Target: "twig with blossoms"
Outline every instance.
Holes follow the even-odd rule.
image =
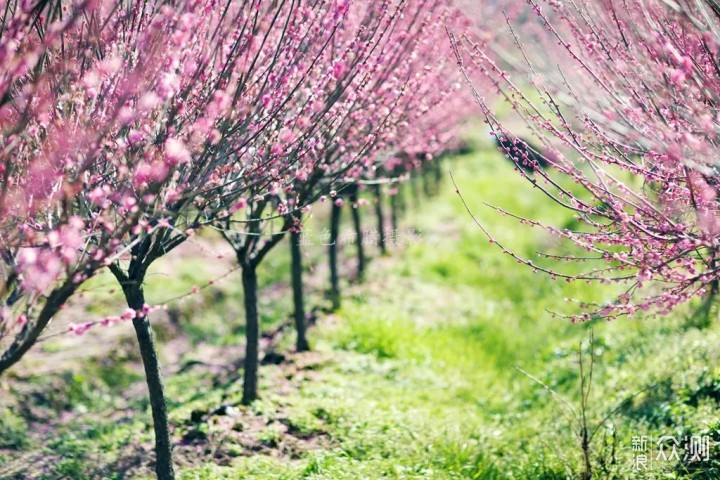
[[[606,266],[569,278],[627,283],[626,293],[608,305],[585,305],[589,312],[575,317],[583,320],[595,314],[610,318],[633,314],[638,310],[665,313],[699,295],[710,299],[717,294],[718,217],[717,188],[718,104],[720,80],[718,65],[719,18],[708,2],[651,2],[618,4],[610,1],[561,3],[528,1],[533,18],[527,22],[534,42],[523,42],[510,16],[510,40],[479,43],[467,36],[453,42],[468,84],[475,82],[464,66],[468,63],[484,74],[545,146],[547,161],[554,167],[525,176],[554,201],[574,211],[586,229],[576,232],[548,227],[550,231],[605,261]],[[473,91],[495,136],[513,137],[482,96]],[[562,178],[571,179],[583,193],[562,186]],[[542,106],[525,92],[534,88]],[[559,65],[548,65],[546,58],[558,59]],[[528,88],[517,84],[525,76]],[[566,257],[567,261],[576,262],[583,257]],[[501,70],[500,61],[509,71]],[[512,58],[513,50],[521,55]]]

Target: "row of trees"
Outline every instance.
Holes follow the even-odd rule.
[[[58,0],[4,1],[0,26],[0,176],[0,348],[0,375],[19,361],[82,285],[103,269],[109,269],[123,291],[128,309],[122,316],[72,325],[77,335],[99,323],[110,325],[124,319],[132,320],[145,369],[154,424],[158,478],[174,478],[172,448],[161,372],[143,289],[149,267],[202,228],[218,229],[233,249],[242,272],[247,336],[243,381],[243,403],[257,399],[259,327],[257,267],[289,232],[296,241],[309,207],[325,195],[340,209],[341,191],[400,177],[451,146],[456,129],[469,102],[459,98],[460,80],[448,42],[440,42],[447,24],[461,29],[465,22],[448,0],[357,2],[342,0],[277,0],[272,2],[200,0],[174,2],[102,0],[68,3]],[[307,350],[299,244],[292,240],[297,349]]]
[[[494,36],[450,34],[459,63],[490,128],[508,155],[518,157],[526,164],[537,163],[538,154],[552,167],[521,172],[552,200],[575,212],[581,226],[576,230],[558,228],[529,219],[522,219],[576,245],[588,255],[564,256],[561,260],[580,265],[598,265],[579,273],[551,271],[538,262],[516,257],[531,267],[565,279],[625,284],[624,293],[611,303],[586,306],[588,310],[573,317],[582,321],[596,315],[611,318],[635,314],[638,310],[663,314],[694,298],[705,298],[703,308],[708,308],[718,292],[720,282],[718,176],[720,77],[720,9],[714,0],[625,2],[599,1],[547,2],[529,0],[526,5],[517,4],[504,12],[507,33]],[[491,82],[543,148],[541,153],[519,139],[495,113],[493,104],[472,87],[478,80],[474,72],[482,72],[482,82]],[[501,17],[498,7],[489,3],[482,12],[470,5],[468,11]]]

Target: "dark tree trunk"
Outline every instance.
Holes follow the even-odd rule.
[[[242,276],[246,322],[246,349],[244,363],[244,370],[242,404],[248,405],[257,399],[258,381],[259,349],[259,344],[260,328],[257,301],[258,303],[257,293],[258,287],[256,265],[252,263],[246,263],[242,265]]]
[[[41,334],[61,307],[75,291],[76,287],[73,282],[65,282],[67,283],[57,290],[48,298],[44,307],[38,315],[35,323],[28,322],[23,328],[20,334],[0,357],[0,375],[21,360],[24,355],[28,352],[37,341]]]
[[[301,352],[310,350],[306,335],[307,326],[304,305],[304,301],[302,277],[302,255],[300,242],[301,238],[300,232],[292,230],[290,238],[291,250],[291,265],[294,311],[294,317],[297,335],[296,340],[296,351]]]
[[[400,199],[399,196],[400,193],[399,188],[394,196],[393,194],[390,198],[391,214],[391,227],[397,234],[398,232],[399,201]]]
[[[407,189],[406,182],[403,182],[398,184],[397,192],[396,197],[396,204],[398,208],[398,216],[403,215],[407,212],[407,208],[406,189]]]
[[[171,480],[175,478],[172,457],[172,443],[169,430],[169,424],[162,376],[152,329],[150,322],[146,315],[134,318],[133,323],[143,363],[149,395],[153,419],[155,437],[156,469],[158,480]],[[128,307],[141,312],[145,303],[143,288],[136,284],[124,286],[124,291]]]
[[[418,170],[413,170],[411,173],[411,177],[410,182],[413,194],[413,207],[419,208],[421,201],[421,191],[419,183],[418,174]]]
[[[382,193],[382,189],[380,185],[374,185],[375,201],[375,211],[377,219],[378,230],[379,236],[378,235],[379,249],[383,255],[387,253],[386,237],[385,232],[385,222],[383,209],[382,205],[383,199]]]
[[[442,159],[443,158],[439,157],[433,161],[435,185],[436,193],[439,193],[442,182],[443,177],[442,164]]]
[[[338,242],[340,223],[341,211],[341,207],[336,205],[334,201],[332,205],[331,216],[329,251],[330,285],[330,297],[332,309],[336,310],[340,308],[340,291],[338,265]]]
[[[357,279],[362,282],[364,280],[366,263],[361,219],[359,207],[357,204],[358,200],[357,194],[352,194],[350,197],[352,212],[353,222],[356,235],[356,242],[358,263],[357,272]]]
[[[424,163],[420,171],[422,182],[423,195],[427,198],[432,196],[432,189],[430,183],[430,167],[428,163]]]
[[[688,324],[699,329],[704,329],[708,327],[712,324],[712,319],[713,309],[717,297],[720,292],[720,284],[716,279],[710,283],[710,292],[706,295],[701,304],[691,315]],[[715,269],[717,261],[713,259],[711,266]]]

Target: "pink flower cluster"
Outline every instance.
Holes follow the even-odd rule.
[[[182,1],[146,10],[142,1],[121,5],[115,0],[75,2],[61,19],[44,7],[24,10],[19,1],[2,16],[3,33],[0,43],[0,223],[1,300],[12,328],[0,328],[10,345],[0,356],[0,370],[18,359],[6,352],[24,351],[83,283],[106,266],[140,285],[150,264],[208,224],[232,228],[236,219],[250,229],[273,228],[273,220],[304,212],[324,193],[345,184],[386,174],[380,167],[390,158],[428,158],[452,144],[468,103],[456,87],[459,77],[448,42],[443,42],[444,24],[463,26],[464,21],[449,0],[420,0],[416,2],[370,2],[326,0],[304,4],[296,2],[230,2],[221,8],[214,0]],[[69,330],[80,335],[96,324],[110,325],[135,317],[128,312],[116,318],[74,324]],[[253,235],[246,251],[252,256],[267,245]],[[413,160],[402,168],[413,169],[420,163]],[[44,29],[29,28],[35,22],[42,22]]]
[[[552,168],[537,171],[530,180],[556,202],[574,211],[582,226],[577,232],[529,221],[569,241],[590,254],[562,257],[573,264],[601,263],[583,273],[547,272],[564,278],[603,282],[613,281],[626,285],[625,293],[606,305],[588,305],[589,311],[610,318],[645,311],[666,313],[693,298],[715,296],[720,279],[720,206],[718,202],[720,126],[718,115],[720,92],[720,17],[702,2],[682,1],[615,2],[609,1],[550,2],[547,9],[534,0],[507,13],[508,32],[491,38],[466,36],[456,39],[456,52],[471,86],[476,78],[469,66],[485,74],[481,81],[492,81],[498,94],[510,105],[516,117],[534,134]],[[513,137],[505,122],[496,115],[492,103],[473,90],[494,135]],[[539,270],[545,269],[534,261],[517,259]]]

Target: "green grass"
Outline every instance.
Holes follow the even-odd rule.
[[[223,403],[238,404],[241,395],[237,372],[216,373],[200,367],[166,378],[180,474],[182,479],[546,479],[579,478],[583,470],[575,416],[580,413],[580,351],[586,367],[592,355],[594,370],[586,415],[591,428],[599,427],[591,445],[595,478],[718,478],[715,461],[689,473],[681,464],[660,465],[650,476],[631,470],[633,436],[708,435],[720,441],[717,410],[720,399],[720,335],[716,324],[701,330],[689,323],[689,308],[670,317],[573,324],[548,312],[572,313],[577,306],[564,298],[601,302],[613,300],[618,287],[562,282],[530,271],[489,243],[468,215],[448,180],[437,197],[425,201],[404,220],[403,228],[418,231],[422,240],[370,265],[366,284],[345,286],[342,310],[322,317],[310,333],[316,353],[290,356],[289,364],[261,368],[261,400],[236,416],[215,416],[192,422],[193,412],[207,413]],[[46,415],[54,427],[44,433],[25,434],[40,424],[27,413],[4,413],[0,418],[0,473],[22,453],[43,452],[45,478],[126,478],[120,470],[149,477],[146,451],[152,440],[149,411],[137,370],[126,367],[120,355],[115,361],[90,361],[83,375],[32,379],[35,392],[17,399],[52,407],[35,415]],[[473,213],[507,248],[534,259],[540,251],[567,252],[572,249],[485,206],[486,202],[557,225],[566,225],[573,218],[527,185],[498,154],[483,149],[445,164]],[[236,345],[243,334],[236,280],[219,286],[223,294],[182,309],[182,328],[193,344]],[[287,289],[287,248],[283,243],[269,259],[263,275],[265,326],[282,322],[290,311],[288,296],[266,294],[278,284]],[[178,276],[165,279],[162,286],[150,285],[149,295],[180,293],[199,281],[201,260],[190,259]],[[310,264],[321,259],[323,247],[310,248]],[[235,358],[199,358],[211,364],[230,364]],[[322,230],[323,212],[313,220],[316,232]],[[66,411],[75,412],[68,421],[57,420]],[[291,346],[290,332],[279,343]],[[310,303],[322,302],[316,290]],[[126,465],[138,457],[141,466]]]

